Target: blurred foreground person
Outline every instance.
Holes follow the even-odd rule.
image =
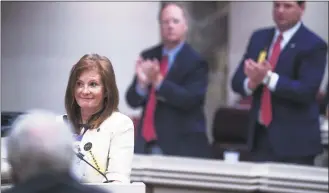
[[[135,152],[143,154],[159,154],[179,156],[208,158],[210,155],[210,147],[206,135],[206,127],[205,116],[203,110],[207,85],[208,64],[185,40],[188,29],[187,19],[184,11],[181,6],[175,3],[168,3],[163,6],[160,12],[159,22],[162,39],[161,43],[142,52],[136,63],[136,74],[126,94],[126,99],[129,105],[133,108],[143,108],[142,118],[139,123],[136,137]]]
[[[72,178],[70,173],[70,169],[73,157],[75,156],[72,147],[73,140],[72,135],[73,134],[68,126],[62,122],[58,122],[55,115],[50,112],[37,110],[20,116],[13,124],[13,126],[8,137],[8,142],[7,146],[8,150],[8,161],[12,168],[12,176],[14,187],[4,192],[10,193],[101,193],[102,191],[82,185]]]

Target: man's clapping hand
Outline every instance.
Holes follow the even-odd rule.
[[[159,61],[156,59],[147,59],[145,60],[141,57],[139,57],[136,63],[136,71],[138,82],[140,85],[141,86],[144,88],[148,87],[151,84],[153,84],[159,80],[159,73],[160,75],[159,66]]]
[[[248,86],[250,89],[254,89],[260,84],[261,84],[267,73],[267,72],[272,70],[271,67],[270,63],[266,61],[259,63],[257,63],[251,59],[247,59],[244,63],[244,71],[245,75],[249,78]]]

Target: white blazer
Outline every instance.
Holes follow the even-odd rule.
[[[76,144],[87,161],[104,173],[109,180],[119,181],[123,183],[130,183],[130,177],[134,152],[134,126],[132,120],[127,116],[118,112],[113,112],[111,116],[106,119],[97,129],[87,130],[83,136],[80,143]],[[73,166],[73,170],[78,170],[73,172],[79,175],[81,182],[90,183],[101,183],[107,180],[105,178],[91,167],[82,161],[74,161]],[[86,151],[87,142],[92,144],[90,151]]]

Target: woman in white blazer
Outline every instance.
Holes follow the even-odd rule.
[[[67,114],[67,120],[75,130],[76,136],[75,150],[80,153],[80,155],[101,172],[106,175],[106,178],[101,175],[95,169],[78,159],[74,162],[73,167],[74,173],[79,177],[82,182],[102,183],[107,181],[114,182],[130,183],[130,178],[134,148],[134,127],[131,119],[118,111],[119,96],[112,64],[108,58],[94,54],[86,54],[72,68],[68,82],[65,97],[65,106]]]

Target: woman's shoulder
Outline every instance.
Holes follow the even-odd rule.
[[[131,121],[132,122],[131,118],[124,114],[120,112],[116,111],[115,112],[114,111],[110,117],[112,117],[114,119],[125,121]]]
[[[114,112],[100,125],[102,126],[115,125],[119,126],[124,125],[132,125],[133,127],[133,120],[132,122],[131,118],[124,114],[120,112]],[[119,128],[121,128],[120,126]]]

